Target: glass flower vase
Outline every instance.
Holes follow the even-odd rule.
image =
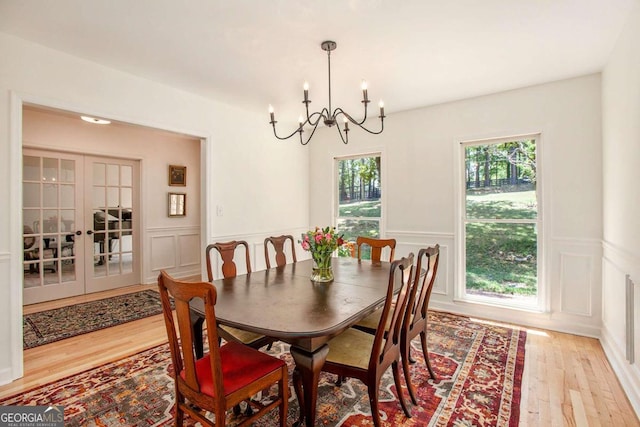
[[[311,276],[311,281],[316,282],[329,282],[334,279],[331,261],[332,261],[332,252],[326,253],[314,253],[313,256],[314,264]]]

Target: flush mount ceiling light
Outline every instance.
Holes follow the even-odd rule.
[[[81,116],[81,119],[87,122],[97,124],[109,124],[112,122],[111,121],[103,119],[96,118],[88,116]]]
[[[309,113],[309,105],[311,102],[308,95],[309,86],[306,81],[303,86],[304,94],[303,104],[305,104],[306,112],[306,119],[301,115],[299,119],[299,124],[297,129],[293,131],[290,135],[283,137],[278,136],[275,126],[276,122],[273,107],[269,104],[270,122],[273,128],[274,134],[279,140],[289,139],[297,133],[300,135],[300,144],[307,145],[313,136],[318,125],[322,122],[329,127],[336,125],[339,117],[342,116],[344,127],[341,131],[340,126],[335,126],[344,144],[348,143],[349,122],[372,134],[381,134],[384,128],[384,103],[380,101],[379,106],[381,127],[379,131],[373,131],[367,128],[363,125],[367,118],[367,107],[369,102],[367,90],[367,84],[364,80],[361,85],[363,96],[364,112],[364,116],[361,121],[358,121],[349,114],[339,107],[332,111],[331,98],[331,70],[330,57],[331,51],[335,50],[337,46],[336,42],[332,41],[325,41],[320,44],[322,49],[327,52],[328,64],[328,106],[317,112]],[[304,125],[308,125],[311,127],[309,137],[305,140],[303,139]]]

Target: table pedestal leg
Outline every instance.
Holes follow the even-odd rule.
[[[298,421],[295,425],[300,426],[304,422],[305,425],[310,427],[314,425],[316,417],[316,408],[318,389],[319,375],[328,353],[329,347],[325,344],[312,354],[291,345],[290,352],[296,364],[294,375],[294,384],[300,407],[300,417]],[[300,382],[302,382],[302,393],[300,393]]]

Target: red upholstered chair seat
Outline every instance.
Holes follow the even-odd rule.
[[[267,374],[281,368],[285,362],[236,342],[230,342],[220,347],[220,353],[223,376],[223,384],[225,395],[229,395],[247,384],[255,381]],[[214,386],[212,380],[211,364],[208,352],[205,356],[197,360],[195,365],[196,373],[201,389],[201,393],[214,397]],[[179,375],[184,379],[186,378],[184,369]]]
[[[227,411],[233,407],[234,413],[242,401],[247,402],[244,419],[232,421],[235,427],[250,427],[257,419],[278,408],[278,427],[287,427],[288,397],[288,368],[284,361],[237,342],[230,342],[221,346],[215,313],[217,290],[211,283],[178,281],[162,270],[157,280],[174,371],[172,375],[175,389],[174,426],[183,426],[185,413],[203,426],[224,427],[227,421]],[[196,328],[201,328],[204,322],[206,326],[209,353],[199,359],[196,353],[196,335],[203,333]],[[195,323],[191,311],[191,302],[197,298],[204,302],[203,320]],[[251,399],[257,392],[268,390],[270,399],[257,401]],[[277,395],[272,395],[273,385],[277,386]],[[171,296],[175,307],[175,314],[171,306]]]

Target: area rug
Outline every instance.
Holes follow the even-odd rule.
[[[67,338],[83,334],[162,313],[159,293],[153,290],[142,291],[74,305],[30,314],[23,316],[23,348],[28,349]]]
[[[380,407],[384,426],[514,426],[518,424],[526,335],[523,331],[441,312],[432,312],[429,319],[431,331],[429,337],[431,360],[437,379],[429,379],[420,348],[419,340],[412,342],[413,355],[418,361],[412,368],[412,379],[418,390],[418,405],[412,406],[412,418],[405,417],[395,396],[396,391],[390,370],[384,375],[380,389]],[[75,375],[0,401],[0,405],[61,405],[65,407],[65,426],[170,426],[172,421],[174,395],[170,354],[165,344],[113,363]],[[323,373],[320,380],[316,425],[329,426],[372,426],[366,388],[359,380],[347,379],[341,387],[335,387],[335,376]],[[270,353],[287,361],[291,373],[293,363],[288,352],[288,345],[278,342],[273,345]],[[288,416],[289,426],[297,419],[298,411],[297,401],[292,391]],[[277,425],[277,409],[253,425],[262,427]],[[241,421],[229,413],[228,417],[231,425]],[[192,419],[187,418],[185,425],[195,425]],[[407,389],[401,390],[409,403]]]

